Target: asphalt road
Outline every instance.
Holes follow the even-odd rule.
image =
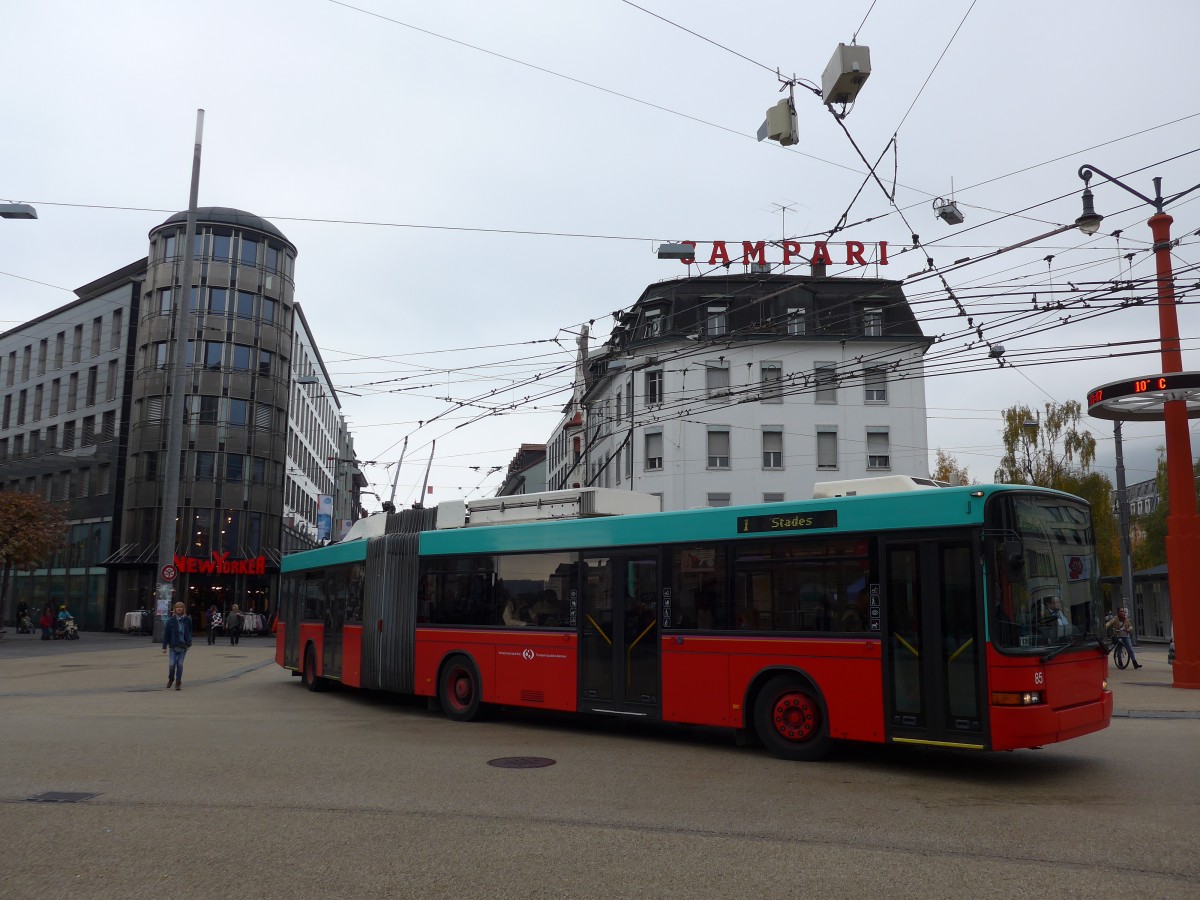
[[[588,721],[526,713],[502,713],[483,723],[456,724],[417,701],[345,690],[313,695],[271,662],[273,646],[262,638],[193,648],[186,663],[184,691],[164,691],[166,661],[144,640],[98,635],[91,648],[0,646],[0,894],[7,898],[48,897],[828,897],[1194,897],[1200,894],[1200,717],[1118,717],[1105,732],[1041,750],[989,755],[882,747],[842,747],[831,760],[810,765],[779,761],[718,731]],[[533,756],[556,760],[544,769],[500,769],[487,764],[492,758]],[[95,793],[79,803],[29,802],[47,791]]]

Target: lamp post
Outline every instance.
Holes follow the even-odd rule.
[[[1169,509],[1166,548],[1169,592],[1176,651],[1173,682],[1175,687],[1200,689],[1200,610],[1196,603],[1200,590],[1200,519],[1197,509],[1186,400],[1166,399],[1164,409]],[[1150,198],[1095,166],[1084,164],[1077,172],[1086,185],[1082,196],[1083,212],[1075,222],[1080,231],[1087,235],[1096,234],[1103,217],[1095,212],[1090,182],[1094,174],[1098,174],[1153,207],[1156,213],[1147,221],[1152,233],[1156,267],[1162,372],[1171,373],[1183,372],[1173,281],[1170,228],[1174,219],[1163,211],[1167,205],[1200,188],[1199,184],[1166,198],[1161,194],[1161,177],[1153,178],[1155,196]]]

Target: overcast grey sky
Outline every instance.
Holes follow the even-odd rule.
[[[1188,0],[1067,2],[859,0],[841,4],[643,0],[643,10],[621,0],[415,3],[396,0],[253,0],[205,2],[4,0],[0,134],[0,199],[37,203],[38,222],[0,221],[0,330],[71,301],[71,290],[146,254],[146,232],[187,202],[195,110],[207,110],[199,203],[243,208],[272,220],[298,246],[297,291],[348,413],[373,488],[384,494],[404,436],[411,436],[398,499],[414,501],[434,438],[433,501],[490,493],[519,443],[545,441],[567,396],[565,375],[581,323],[606,338],[614,311],[629,306],[649,283],[688,272],[652,253],[657,240],[778,240],[785,225],[789,236],[829,230],[848,207],[867,171],[840,126],[811,93],[796,94],[802,141],[792,149],[753,139],[766,109],[781,97],[774,69],[816,81],[839,42],[869,45],[873,72],[844,125],[872,162],[897,135],[878,171],[887,185],[897,181],[896,206],[872,182],[850,209],[844,239],[891,243],[891,263],[877,274],[903,280],[926,268],[923,252],[900,253],[917,231],[938,267],[1024,241],[1080,215],[1080,163],[1102,167],[1149,195],[1156,174],[1169,195],[1200,181],[1200,152],[1200,129],[1195,42],[1200,5]],[[1095,239],[1072,231],[945,275],[976,324],[1019,365],[998,369],[934,278],[905,287],[927,335],[941,337],[928,385],[930,456],[939,446],[988,481],[1000,455],[1000,408],[1076,399],[1103,382],[1160,370],[1152,305],[1116,309],[1111,298],[1029,316],[1034,304],[1113,279],[1150,277],[1148,206],[1096,178],[1096,207],[1108,216]],[[1196,283],[1199,191],[1173,209],[1180,285]],[[1130,482],[1152,476],[1161,425],[1125,428]],[[1195,368],[1199,319],[1190,298],[1179,310],[1185,368]],[[966,223],[952,228],[933,216],[931,200],[950,193],[952,179]],[[1104,468],[1112,468],[1111,424],[1092,420]]]

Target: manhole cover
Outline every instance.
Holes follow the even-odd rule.
[[[551,766],[557,762],[553,759],[541,757],[506,757],[489,760],[488,765],[500,768],[525,769]]]
[[[93,798],[99,793],[77,792],[70,792],[50,791],[27,798],[28,801],[35,802],[51,802],[74,803]]]

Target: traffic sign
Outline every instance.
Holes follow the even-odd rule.
[[[178,570],[173,564],[167,564],[162,567],[160,573],[162,581],[168,582],[172,582],[178,577]]]

